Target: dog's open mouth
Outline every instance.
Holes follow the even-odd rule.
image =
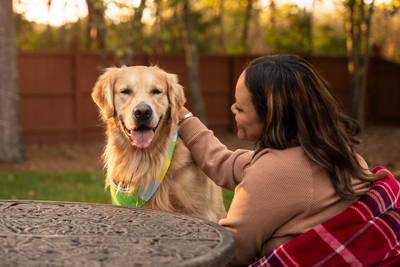
[[[137,128],[130,130],[126,127],[124,122],[121,120],[123,128],[125,132],[129,138],[132,143],[136,146],[143,149],[148,147],[152,141],[154,137],[156,129],[158,128],[158,124],[155,128],[150,128],[144,125],[141,126]]]

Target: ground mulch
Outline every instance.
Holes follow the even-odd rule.
[[[20,163],[0,163],[0,171],[55,171],[102,170],[101,155],[104,147],[104,143],[91,143],[89,144],[60,144],[54,145],[40,144],[30,145],[26,147],[27,160]],[[362,142],[357,148],[358,153],[363,156],[370,166],[383,166],[390,170],[396,178],[400,178],[400,126],[374,126],[368,128],[362,132],[361,136]],[[231,150],[242,148],[250,149],[251,145],[249,142],[241,141],[233,134],[217,136]]]

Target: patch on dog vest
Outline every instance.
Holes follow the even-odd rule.
[[[167,172],[170,165],[178,135],[178,131],[176,131],[172,139],[172,142],[169,151],[165,157],[164,162],[163,168],[158,178],[154,180],[150,188],[147,192],[132,192],[132,188],[120,188],[112,179],[110,187],[112,203],[114,205],[130,206],[135,207],[140,207],[144,205],[154,194],[163,180]]]

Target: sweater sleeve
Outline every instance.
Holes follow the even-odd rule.
[[[192,117],[183,121],[179,130],[179,134],[181,138],[190,151],[195,161],[207,176],[211,178],[218,186],[234,191],[237,184],[241,183],[243,176],[243,170],[246,164],[250,162],[253,151],[244,150],[240,149],[235,152],[231,151],[214,136],[213,132],[203,125],[198,118]]]

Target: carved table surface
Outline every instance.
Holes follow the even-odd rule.
[[[0,266],[114,266],[223,266],[232,259],[234,250],[234,237],[227,229],[215,223],[195,217],[164,211],[99,204],[39,201],[0,200]]]

